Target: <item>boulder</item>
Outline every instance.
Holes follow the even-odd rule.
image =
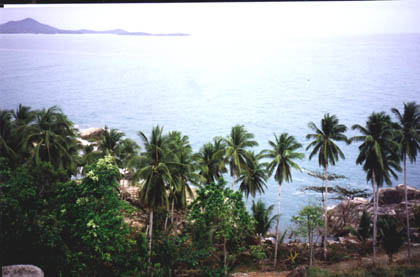
[[[404,185],[402,184],[397,185],[399,186],[388,188],[381,188],[378,193],[379,204],[386,204],[384,205],[393,204],[397,204],[403,201],[404,201]],[[409,186],[407,186],[407,199],[410,200],[420,200],[420,190]]]
[[[11,265],[7,266],[3,266],[2,269],[2,276],[5,277],[44,277],[44,273],[43,272],[39,267],[32,265]]]
[[[351,227],[357,229],[359,224],[360,218],[365,209],[370,215],[373,215],[373,200],[370,200],[362,198],[356,198],[352,200],[344,200],[332,209],[328,211],[329,225],[332,234],[338,234],[343,233],[347,227]],[[399,185],[395,187],[381,188],[378,193],[379,199],[378,216],[385,215],[389,215],[395,217],[403,224],[405,223],[405,212],[404,189],[404,185]],[[416,206],[420,206],[420,190],[412,187],[408,187],[408,201],[407,201],[410,219],[414,219],[414,209]]]
[[[91,139],[97,139],[101,138],[104,132],[104,129],[102,128],[90,128],[88,129],[80,130],[80,136],[81,138],[86,140]]]

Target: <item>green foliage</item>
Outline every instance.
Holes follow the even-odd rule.
[[[297,225],[296,233],[302,236],[309,238],[310,234],[313,234],[315,230],[323,225],[322,218],[322,208],[316,205],[307,205],[301,210],[299,212],[298,216],[292,216],[291,221]]]
[[[67,181],[67,172],[54,169],[50,163],[30,163],[17,168],[16,172],[5,183],[1,184],[2,199],[1,203],[2,229],[0,240],[2,247],[2,253],[8,253],[1,258],[3,262],[9,264],[18,264],[25,263],[39,265],[47,275],[57,276],[61,275],[118,275],[133,274],[141,269],[139,265],[145,255],[141,253],[143,245],[137,245],[136,237],[122,221],[122,212],[129,213],[133,212],[124,202],[120,201],[117,190],[118,170],[110,157],[105,157],[96,164],[89,167],[85,178],[80,183]]]
[[[195,200],[191,203],[188,218],[188,223],[194,249],[199,253],[203,253],[203,259],[197,261],[198,268],[202,268],[205,265],[212,265],[214,270],[225,269],[223,261],[224,260],[223,245],[226,239],[227,260],[228,264],[226,266],[230,267],[238,254],[239,255],[246,245],[246,239],[254,233],[254,223],[252,219],[245,209],[240,192],[234,192],[227,188],[224,180],[220,179],[218,183],[213,183],[199,189]],[[215,258],[209,260],[210,256]]]
[[[403,244],[405,239],[405,230],[400,226],[402,226],[398,221],[398,220],[391,216],[380,216],[378,219],[378,229],[380,234],[379,238],[385,251],[389,257],[389,262],[392,263],[393,254],[399,250]]]
[[[256,263],[261,260],[266,258],[267,256],[266,252],[265,251],[263,246],[259,245],[250,245],[251,255],[255,263]]]

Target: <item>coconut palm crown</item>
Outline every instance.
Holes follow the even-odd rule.
[[[340,158],[345,160],[345,155],[341,150],[335,143],[334,141],[341,141],[348,142],[347,137],[342,133],[346,132],[347,128],[344,124],[339,124],[339,120],[335,115],[331,115],[327,113],[321,121],[321,128],[318,128],[315,123],[311,122],[307,126],[316,133],[306,135],[306,139],[314,139],[306,148],[306,150],[313,148],[309,156],[309,160],[318,153],[318,159],[319,165],[325,167],[329,164],[334,165]]]
[[[259,145],[254,139],[254,135],[246,130],[243,125],[237,125],[232,127],[230,135],[222,140],[226,143],[226,150],[225,155],[228,161],[230,170],[231,177],[233,178],[232,189],[234,188],[235,184],[235,177],[239,177],[242,169],[246,164],[246,160],[248,159],[248,155],[247,150],[251,147]]]
[[[267,187],[266,182],[268,178],[265,169],[265,164],[260,162],[261,157],[261,153],[256,155],[253,151],[248,151],[248,159],[245,168],[237,181],[240,182],[239,190],[245,194],[246,202],[246,206],[247,204],[249,195],[255,197],[257,192],[260,193],[264,193],[264,187]]]

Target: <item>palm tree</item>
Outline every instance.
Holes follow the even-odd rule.
[[[335,165],[339,158],[344,159],[345,157],[343,153],[334,141],[343,141],[348,142],[347,137],[343,134],[347,129],[346,125],[339,124],[339,120],[335,115],[331,115],[327,113],[321,121],[321,129],[318,128],[315,123],[311,122],[307,126],[316,133],[306,135],[306,139],[315,139],[307,146],[306,150],[307,150],[313,147],[312,151],[309,156],[309,160],[318,153],[318,164],[324,168],[324,187],[325,189],[323,203],[324,233],[323,231],[323,251],[325,261],[326,259],[326,239],[328,230],[327,213],[328,189],[328,164]]]
[[[197,183],[199,176],[195,172],[194,164],[192,156],[192,150],[188,136],[182,136],[180,132],[176,131],[173,131],[168,134],[168,147],[170,154],[170,160],[169,164],[172,177],[172,181],[169,185],[169,190],[170,194],[169,197],[171,201],[171,221],[173,224],[175,202],[177,202],[179,208],[185,209],[186,205],[187,194],[192,198],[193,193],[189,183]],[[165,230],[166,228],[166,220],[165,222]]]
[[[0,156],[7,157],[10,159],[15,159],[16,157],[16,153],[12,145],[14,139],[13,134],[13,127],[11,117],[11,112],[8,110],[0,110]]]
[[[29,124],[35,119],[36,115],[36,111],[31,110],[31,108],[27,106],[23,106],[22,104],[19,104],[18,108],[16,110],[12,110],[12,114],[15,121],[15,124],[18,125],[24,124],[27,125]]]
[[[272,213],[275,205],[271,205],[267,208],[266,209],[265,203],[260,200],[262,199],[259,199],[256,203],[253,199],[252,204],[251,210],[254,218],[256,222],[256,226],[255,228],[256,234],[263,236],[267,233],[271,226],[274,221],[278,220],[279,216],[280,215],[277,215],[271,216]]]
[[[167,164],[168,142],[167,137],[163,136],[163,127],[155,126],[157,127],[153,127],[151,135],[149,140],[143,132],[139,131],[138,134],[144,145],[144,152],[142,152],[139,159],[138,170],[135,174],[135,178],[140,178],[144,180],[144,184],[139,193],[139,199],[143,206],[149,209],[149,263],[151,258],[153,226],[153,212],[156,207],[163,206],[168,208],[168,196],[166,190],[166,185],[172,182],[172,177]]]
[[[237,125],[232,128],[231,132],[228,137],[223,139],[226,144],[226,150],[225,155],[228,160],[230,169],[230,173],[233,180],[232,183],[232,190],[234,189],[235,183],[235,177],[239,177],[242,169],[245,165],[248,158],[247,149],[248,148],[259,145],[254,139],[254,134],[250,133],[241,125]]]
[[[362,142],[359,148],[359,154],[356,160],[356,164],[363,164],[363,169],[367,172],[366,179],[372,182],[372,187],[374,202],[373,233],[373,263],[375,267],[376,265],[377,222],[378,194],[376,187],[381,187],[384,183],[391,185],[390,175],[397,179],[395,171],[401,171],[399,164],[400,160],[399,151],[399,145],[395,140],[395,132],[390,117],[383,112],[379,113],[372,113],[369,117],[365,127],[357,124],[352,126],[352,130],[357,130],[363,135],[351,137],[351,142],[356,141]]]
[[[69,173],[73,174],[77,172],[78,156],[79,147],[76,140],[76,130],[73,126],[73,124],[63,113],[58,107],[54,106],[47,109],[43,109],[36,113],[35,122],[27,128],[27,134],[24,141],[24,146],[31,154],[31,159],[37,163],[41,161],[49,162],[54,166],[67,170]]]
[[[115,158],[117,157],[120,143],[122,142],[122,138],[126,135],[124,133],[114,128],[110,129],[109,130],[107,126],[105,126],[103,135],[102,139],[99,144],[99,148],[103,153],[104,155],[109,154]]]
[[[248,200],[250,193],[252,197],[255,197],[256,193],[263,193],[266,186],[267,176],[265,169],[265,164],[258,162],[261,158],[261,154],[256,154],[252,151],[247,152],[248,159],[246,162],[245,170],[243,170],[238,180],[240,183],[239,190],[245,194],[246,202],[245,206],[247,206]]]
[[[400,136],[401,152],[403,161],[405,197],[405,207],[406,217],[407,231],[408,251],[408,255],[409,263],[411,263],[411,249],[410,230],[408,208],[407,190],[406,173],[407,173],[406,164],[407,156],[411,163],[415,163],[417,154],[420,149],[420,105],[418,105],[414,102],[411,102],[404,104],[404,111],[402,115],[395,107],[391,111],[397,116],[398,123],[397,127],[400,132]]]
[[[300,167],[293,160],[305,158],[303,153],[294,152],[298,149],[302,147],[302,145],[296,141],[294,137],[290,136],[286,133],[282,133],[279,138],[274,134],[275,138],[275,142],[269,140],[269,143],[272,149],[263,151],[262,157],[272,159],[267,165],[268,176],[272,176],[274,171],[274,179],[278,182],[279,186],[278,203],[278,210],[277,214],[280,215],[280,210],[281,188],[283,181],[292,182],[291,168],[294,168],[300,171]],[[276,240],[274,258],[274,267],[276,267],[277,259],[277,255],[279,235],[279,219],[276,225]]]
[[[117,151],[117,163],[118,161],[120,167],[123,168],[127,168],[129,164],[130,160],[139,155],[140,146],[133,140],[129,138],[126,138],[119,143]]]
[[[202,178],[204,184],[208,184],[213,183],[218,179],[227,171],[225,167],[223,158],[226,151],[226,149],[221,138],[214,138],[212,143],[207,143],[202,146],[199,152],[193,155],[193,157],[196,162],[199,169],[199,174]]]

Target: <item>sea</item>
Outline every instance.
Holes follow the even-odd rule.
[[[284,132],[294,136],[303,146],[304,159],[297,164],[308,170],[321,170],[316,157],[309,161],[309,151],[304,150],[310,142],[305,137],[309,132],[308,123],[312,121],[319,126],[324,113],[335,114],[349,129],[346,134],[350,137],[359,134],[349,128],[354,124],[364,125],[370,113],[384,111],[390,114],[391,107],[402,110],[404,102],[415,101],[420,104],[420,34],[407,34],[338,35],[327,37],[297,37],[285,38],[273,36],[264,39],[249,37],[238,38],[234,36],[221,38],[200,36],[153,36],[8,34],[0,35],[0,109],[15,109],[20,103],[36,109],[57,105],[81,129],[106,126],[119,129],[128,137],[141,143],[138,130],[150,135],[153,126],[164,126],[164,132],[177,130],[188,136],[194,151],[217,136],[227,136],[234,125],[240,124],[253,134],[259,145],[253,149],[257,152],[269,147],[268,141]],[[319,193],[302,190],[306,186],[320,186],[323,182],[296,170],[292,172],[293,182],[282,184],[280,228],[285,229],[291,227],[290,218],[309,202],[321,205]],[[358,152],[358,142],[350,145],[338,143],[345,155],[345,160],[339,160],[335,166],[330,166],[330,172],[347,177],[329,184],[371,190],[371,185],[366,182],[366,173],[355,162]],[[279,185],[270,177],[264,193],[254,199],[261,199],[268,205],[277,205]],[[410,186],[420,188],[420,162],[407,166],[407,179]],[[403,182],[402,173],[397,180],[393,180],[393,187]],[[338,202],[329,200],[329,207]],[[226,175],[229,185],[232,180]]]

